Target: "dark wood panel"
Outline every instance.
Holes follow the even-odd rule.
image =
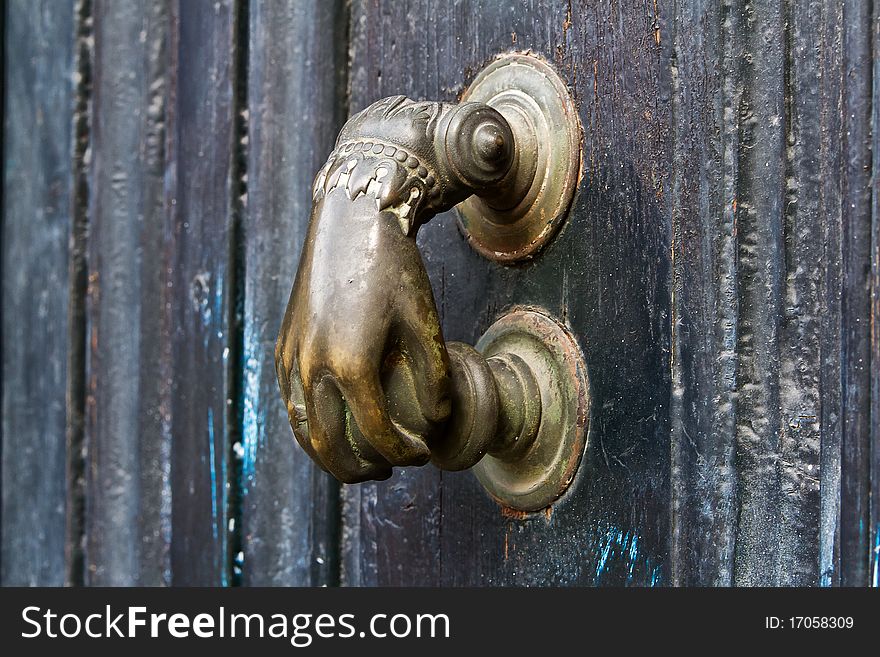
[[[870,412],[871,354],[871,293],[870,280],[872,243],[871,220],[872,181],[871,170],[871,101],[873,94],[871,71],[872,61],[872,25],[871,2],[850,0],[842,3],[841,66],[841,228],[841,390],[840,579],[842,585],[865,585],[868,581],[871,552],[870,522],[871,422]]]
[[[826,88],[820,102],[822,133],[824,137],[819,153],[822,159],[827,161],[828,173],[821,182],[820,212],[829,216],[822,227],[821,236],[823,244],[822,259],[825,272],[820,285],[821,325],[823,363],[820,374],[822,442],[820,464],[820,488],[819,583],[826,586],[840,585],[840,498],[842,422],[841,417],[841,346],[842,342],[841,303],[841,217],[842,205],[840,132],[843,128],[840,99],[843,81],[840,49],[832,46],[839,43],[842,8],[828,11],[818,33],[826,47],[822,48],[821,79]]]
[[[592,3],[546,0],[276,3],[263,0],[44,3],[6,3],[3,161],[2,324],[0,578],[3,584],[418,585],[877,584],[880,559],[880,200],[871,172],[880,165],[879,104],[872,100],[880,69],[873,3],[774,0]],[[472,342],[515,303],[542,306],[568,324],[585,349],[592,391],[590,446],[573,489],[548,512],[524,517],[500,511],[468,473],[442,473],[432,467],[397,472],[390,481],[340,488],[294,444],[275,378],[272,351],[308,221],[311,183],[347,113],[391,93],[453,101],[492,55],[527,49],[550,60],[571,85],[584,131],[583,177],[569,221],[556,241],[533,263],[503,268],[469,249],[449,212],[422,229],[419,239],[448,339]]]
[[[251,0],[248,81],[248,148],[247,213],[243,232],[245,241],[245,280],[243,366],[242,507],[243,583],[251,585],[319,585],[337,582],[338,485],[315,466],[295,443],[279,393],[274,368],[274,344],[292,284],[309,216],[313,175],[324,161],[346,116],[345,91],[348,15],[345,1],[310,0],[292,3]]]
[[[69,287],[68,263],[73,187],[72,169],[73,137],[71,116],[75,101],[74,75],[75,13],[72,3],[34,2],[25,0],[5,3],[4,39],[5,63],[3,162],[2,289],[2,555],[2,585],[61,585],[65,578],[66,452],[65,445]]]
[[[379,97],[401,92],[419,98],[453,99],[490,56],[508,49],[530,49],[549,58],[570,81],[584,128],[585,175],[568,225],[553,245],[533,264],[507,269],[483,261],[465,247],[451,216],[437,217],[419,237],[448,338],[473,342],[500,312],[515,303],[535,303],[566,319],[585,346],[593,393],[591,444],[576,488],[543,518],[504,518],[469,476],[426,470],[398,474],[389,482],[345,489],[344,580],[349,584],[490,583],[865,584],[877,529],[869,497],[878,423],[871,419],[871,266],[878,253],[870,216],[870,23],[867,4],[747,2],[735,6],[709,1],[647,7],[644,3],[615,3],[601,7],[553,2],[425,4],[355,3],[352,38],[352,111]]]
[[[346,491],[347,516],[360,522],[346,527],[346,584],[648,584],[668,582],[670,335],[670,222],[663,203],[667,175],[668,105],[658,92],[663,72],[653,7],[640,2],[571,8],[563,2],[443,3],[355,3],[352,46],[352,111],[393,92],[452,101],[491,56],[509,50],[530,50],[552,61],[571,85],[584,129],[584,177],[567,226],[545,253],[531,264],[511,268],[493,264],[472,253],[458,232],[452,214],[436,218],[419,237],[440,310],[446,339],[472,342],[511,304],[540,305],[568,323],[584,348],[592,389],[591,443],[573,488],[549,513],[520,518],[506,514],[482,492],[470,473],[442,474],[431,468],[399,474],[389,481]]]
[[[870,585],[880,589],[880,194],[875,180],[872,189],[872,278],[871,289],[872,297],[871,320],[871,428],[871,528]],[[872,99],[872,123],[874,127],[872,145],[872,173],[880,171],[880,131],[875,128],[880,125],[880,87],[876,82],[880,80],[880,39],[873,38],[873,80],[875,81]],[[873,22],[880,25],[880,4],[875,4]]]
[[[673,203],[674,241],[674,337],[673,454],[675,510],[673,540],[677,583],[806,585],[839,581],[838,540],[841,469],[841,367],[847,355],[841,341],[841,204],[840,151],[841,35],[840,9],[820,3],[787,4],[755,2],[727,15],[721,3],[697,3],[671,17],[673,40],[670,57],[678,80],[673,96],[675,121]]]
[[[823,401],[822,378],[833,359],[822,358],[827,353],[822,336],[822,317],[827,311],[822,298],[822,280],[835,273],[836,264],[825,257],[825,241],[816,237],[824,233],[830,216],[822,209],[829,199],[822,193],[822,180],[830,175],[829,161],[820,156],[823,147],[822,102],[830,90],[821,78],[822,62],[828,59],[830,43],[816,49],[816,37],[832,19],[822,2],[783,4],[782,39],[785,49],[783,60],[783,103],[784,131],[778,157],[783,161],[782,178],[774,182],[784,189],[781,256],[782,290],[779,336],[779,369],[774,371],[780,380],[779,487],[779,552],[778,573],[767,583],[802,586],[821,583],[821,492],[821,452],[835,442],[822,418],[823,403],[833,405],[838,396],[831,389]],[[779,76],[779,68],[763,71],[764,75]]]
[[[782,544],[780,529],[781,476],[780,323],[783,306],[783,213],[785,197],[785,151],[784,62],[781,3],[757,3],[752,4],[731,31],[739,78],[733,106],[738,133],[735,155],[737,172],[734,185],[737,271],[736,378],[736,460],[739,507],[733,580],[747,584],[771,584],[778,576]]]
[[[89,189],[89,270],[87,316],[88,325],[86,435],[88,462],[86,493],[86,582],[93,585],[170,584],[171,500],[170,496],[169,357],[167,336],[172,322],[166,303],[166,268],[172,265],[165,240],[166,95],[171,83],[168,59],[169,11],[167,3],[114,2],[98,1],[94,4],[94,50]]]
[[[672,432],[673,519],[672,524],[673,582],[677,584],[731,585],[733,578],[732,568],[737,518],[735,449],[736,421],[737,252],[735,210],[738,139],[738,71],[735,45],[726,33],[738,27],[739,15],[734,12],[727,23],[720,21],[721,2],[683,3],[674,14],[663,17],[660,30],[665,57],[676,65],[676,83],[666,91],[672,106],[670,209],[673,225],[672,262],[673,267],[672,314],[673,357]]]
[[[226,585],[231,573],[229,505],[231,447],[237,418],[233,391],[235,362],[230,356],[237,340],[236,301],[237,274],[234,262],[239,180],[242,172],[237,160],[239,145],[237,91],[238,18],[236,1],[217,2],[180,2],[173,4],[170,74],[174,76],[169,112],[169,148],[166,181],[167,234],[165,247],[169,261],[169,332],[172,378],[170,409],[171,455],[171,561],[173,585]]]

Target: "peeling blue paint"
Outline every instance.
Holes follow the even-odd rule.
[[[224,311],[227,292],[224,288],[224,280],[222,272],[215,272],[205,271],[197,274],[191,284],[191,294],[202,328],[202,342],[206,351],[211,352],[211,341],[215,339],[222,340],[224,335],[223,328],[223,322],[226,315]]]
[[[650,584],[651,587],[658,586],[661,582],[662,570],[660,566],[656,566],[653,570],[651,575]]]
[[[229,509],[229,492],[228,485],[229,479],[228,466],[228,450],[221,460],[222,486],[221,485],[222,507],[224,511],[216,520],[222,540],[222,548],[221,555],[228,555],[228,542],[230,537],[230,533],[226,524],[227,513],[224,512]],[[221,576],[221,586],[229,586],[229,572],[226,563],[220,568]],[[224,428],[223,435],[228,437],[229,433],[224,414]],[[223,446],[226,450],[226,444],[224,440]]]
[[[872,586],[875,588],[880,588],[880,523],[875,529],[875,537],[873,553],[872,578]]]
[[[215,437],[213,417],[213,409],[209,407],[207,411],[207,418],[209,449],[211,488],[212,521],[212,529],[213,537],[216,543],[218,537],[218,532],[217,528],[218,516],[217,484],[215,451]]]
[[[612,571],[617,574],[622,572],[626,574],[626,584],[657,586],[662,583],[662,564],[656,564],[652,558],[641,553],[640,548],[642,541],[641,536],[633,530],[624,530],[611,526],[604,531],[600,531],[596,552],[598,556],[596,565],[594,583],[598,585],[607,574]]]
[[[223,335],[222,331],[224,318],[228,315],[224,311],[226,299],[226,291],[224,288],[224,279],[222,271],[216,272],[216,281],[214,285],[214,302],[213,317],[216,318],[216,333],[217,338],[222,340]]]
[[[628,572],[628,581],[631,581],[632,579],[637,557],[638,557],[638,543],[639,537],[635,534],[630,540],[629,558],[630,562]]]
[[[601,577],[605,569],[611,551],[612,543],[609,539],[602,548],[596,570],[596,578],[597,582]]]
[[[253,338],[246,326],[245,341],[244,387],[242,427],[242,494],[247,495],[249,486],[253,481],[258,450],[262,445],[266,409],[261,402],[260,387],[260,382],[262,374],[262,361],[260,357],[261,351],[258,344],[254,345]]]
[[[220,538],[221,546],[219,553],[221,560],[227,552],[227,544],[228,536],[224,526],[225,522],[225,512],[221,514],[221,509],[225,511],[228,502],[226,489],[227,475],[227,461],[224,457],[221,461],[222,488],[218,489],[217,465],[213,408],[209,407],[207,411],[207,418],[210,468],[211,492],[212,535],[216,543]],[[220,573],[222,586],[228,586],[228,576],[226,564],[220,563],[218,569]],[[218,494],[222,496],[222,500],[218,502]]]

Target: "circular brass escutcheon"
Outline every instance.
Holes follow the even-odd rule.
[[[564,221],[572,201],[580,173],[580,127],[576,108],[565,83],[548,63],[532,55],[517,53],[500,55],[479,74],[462,96],[462,100],[483,102],[500,112],[511,126],[515,137],[514,163],[509,178],[490,195],[474,196],[458,205],[460,227],[474,248],[489,259],[509,263],[532,257],[554,236]]]
[[[490,451],[473,469],[479,481],[499,504],[520,511],[537,511],[547,507],[561,496],[573,480],[586,447],[589,427],[590,394],[585,363],[577,342],[563,326],[543,313],[530,309],[517,309],[502,317],[489,328],[476,345],[476,349],[488,360],[495,356],[514,354],[523,360],[534,375],[541,401],[541,415],[537,434],[528,449],[506,460],[504,454],[494,455]]]

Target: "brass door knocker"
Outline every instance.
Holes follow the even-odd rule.
[[[510,262],[533,256],[558,230],[570,205],[580,169],[579,126],[566,86],[546,63],[527,54],[501,56],[479,75],[460,103],[416,102],[401,96],[382,99],[351,118],[341,131],[333,152],[315,178],[311,219],[296,278],[275,350],[278,379],[296,438],[311,458],[341,481],[350,483],[390,477],[394,466],[434,464],[449,471],[474,467],[481,482],[501,504],[525,511],[543,509],[560,496],[572,480],[586,445],[589,398],[586,371],[578,343],[561,324],[536,309],[518,308],[491,326],[475,347],[444,341],[430,283],[414,238],[419,227],[437,214],[459,205],[461,225],[476,249],[497,261]]]

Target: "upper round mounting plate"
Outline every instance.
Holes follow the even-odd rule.
[[[533,257],[556,233],[565,219],[578,183],[580,168],[580,127],[576,108],[565,83],[548,63],[530,54],[509,53],[500,56],[481,71],[462,97],[462,101],[476,101],[485,103],[499,111],[510,123],[514,131],[520,172],[525,178],[509,207],[503,198],[485,199],[473,196],[458,206],[460,226],[473,247],[488,259],[509,263]]]

